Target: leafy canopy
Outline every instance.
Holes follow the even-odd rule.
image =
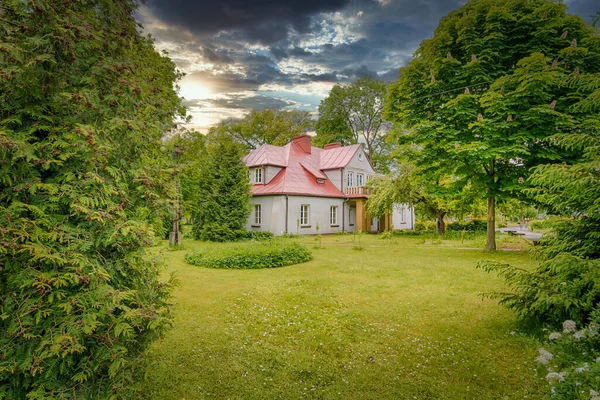
[[[328,97],[322,100],[319,109],[319,117],[315,127],[317,135],[314,141],[315,145],[322,146],[328,143],[339,142],[343,145],[355,144],[360,142],[365,144],[366,151],[377,169],[381,172],[385,172],[388,168],[389,156],[389,149],[385,141],[388,131],[387,125],[383,120],[384,102],[388,86],[385,82],[373,80],[369,77],[365,77],[347,85],[336,85],[332,88]]]
[[[414,145],[412,161],[421,174],[440,169],[444,175],[455,177],[457,191],[470,183],[488,202],[488,250],[495,250],[494,228],[495,200],[513,196],[521,187],[520,183],[529,175],[529,168],[542,163],[566,160],[569,155],[551,139],[554,134],[574,130],[581,120],[581,112],[575,113],[571,107],[578,101],[573,88],[562,84],[569,75],[594,73],[598,67],[599,41],[592,28],[579,17],[566,14],[564,4],[546,0],[473,0],[442,19],[432,38],[422,42],[412,61],[401,70],[399,80],[390,88],[387,100],[386,117],[405,128],[402,135],[396,137],[397,143]]]
[[[253,110],[240,120],[226,120],[217,125],[216,130],[222,133],[230,135],[234,140],[242,144],[248,150],[256,149],[264,144],[269,144],[279,146],[283,146],[290,142],[292,138],[304,133],[309,130],[313,123],[309,112],[296,110],[292,110],[288,111],[275,109],[266,109],[262,110]]]

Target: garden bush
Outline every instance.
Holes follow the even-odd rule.
[[[586,323],[597,308],[600,297],[600,260],[589,260],[568,254],[562,254],[542,262],[539,267],[532,271],[528,271],[506,264],[490,261],[482,261],[477,265],[488,271],[494,271],[505,278],[508,285],[514,288],[513,293],[492,293],[485,295],[491,298],[500,299],[500,303],[515,311],[520,318],[526,321],[536,322],[541,325],[546,324],[557,327],[563,320],[573,320],[579,323]]]
[[[563,400],[580,399],[600,400],[600,313],[595,312],[590,323],[578,330],[575,321],[569,320],[563,322],[562,332],[553,332],[548,335],[548,341],[543,348],[539,349],[539,355],[536,360],[538,364],[538,372],[545,376],[549,384],[550,398]]]
[[[416,221],[414,225],[414,230],[417,231],[435,231],[436,227],[435,221]]]
[[[478,219],[467,221],[469,220],[462,220],[454,221],[446,225],[446,231],[461,231],[482,232],[486,231],[487,227],[487,221]]]
[[[189,264],[211,268],[228,269],[251,269],[272,268],[296,264],[312,260],[312,255],[306,247],[296,242],[286,242],[275,240],[273,241],[257,243],[243,243],[229,244],[225,246],[212,246],[202,250],[188,253],[185,256],[185,261]]]

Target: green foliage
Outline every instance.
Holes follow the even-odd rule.
[[[251,231],[253,232],[249,232],[249,237],[251,240],[260,241],[265,241],[274,239],[274,234],[268,231]]]
[[[520,190],[532,167],[546,162],[567,161],[572,153],[558,146],[552,136],[559,132],[573,132],[584,126],[586,116],[597,114],[582,101],[580,106],[574,106],[582,99],[579,87],[600,69],[600,42],[593,29],[579,17],[565,14],[565,4],[547,0],[472,0],[441,20],[433,38],[423,41],[412,61],[401,70],[399,81],[391,86],[386,102],[386,117],[398,124],[394,137],[397,143],[408,146],[407,155],[417,168],[417,173],[425,175],[434,174],[441,180],[429,180],[435,184],[450,179],[458,192],[469,185],[489,204],[488,250],[495,249],[494,228],[495,200],[511,197]]]
[[[249,243],[229,244],[225,246],[212,246],[204,250],[191,252],[185,255],[185,261],[189,264],[211,268],[226,269],[252,269],[273,268],[302,263],[312,260],[312,256],[309,250],[304,246],[296,242],[282,241],[269,241],[258,243]]]
[[[279,146],[283,146],[290,142],[293,137],[303,134],[311,129],[313,123],[310,113],[306,111],[294,110],[289,111],[273,109],[266,109],[262,110],[253,110],[241,120],[227,120],[223,121],[212,130],[229,135],[232,139],[241,144],[248,150],[255,149],[264,144],[269,144]]]
[[[546,218],[548,219],[537,220],[533,220],[529,222],[529,228],[532,230],[544,230],[551,229],[556,224],[558,220],[554,218]]]
[[[487,272],[493,271],[505,278],[507,284],[515,289],[512,293],[492,293],[485,295],[491,298],[500,299],[500,303],[510,309],[514,310],[520,318],[528,322],[557,326],[563,321],[569,319],[581,323],[588,321],[593,311],[597,309],[600,299],[600,260],[585,260],[569,254],[563,254],[542,262],[540,266],[532,271],[517,268],[508,264],[486,261],[479,262],[477,267],[484,268]]]
[[[487,228],[487,221],[478,219],[471,220],[460,220],[454,221],[446,225],[446,229],[449,231],[457,231],[480,232],[485,232]]]
[[[390,159],[389,144],[385,142],[388,132],[388,128],[383,120],[383,114],[384,102],[388,85],[381,81],[375,81],[368,77],[364,77],[347,86],[335,85],[331,90],[328,97],[322,100],[319,106],[319,117],[315,128],[317,134],[314,143],[320,145],[335,142],[339,142],[345,145],[355,143],[364,142],[366,150],[376,169],[380,172],[386,172],[389,167]]]
[[[204,162],[199,166],[197,191],[198,195],[198,204],[194,211],[193,218],[193,237],[199,240],[221,242],[238,240],[246,235],[245,225],[251,210],[250,202],[251,196],[248,178],[248,170],[242,160],[244,153],[243,147],[227,135],[213,130],[207,139],[207,154]]]
[[[154,210],[160,210],[173,191],[169,162],[161,148],[161,135],[171,127],[173,119],[184,112],[173,86],[179,77],[171,60],[155,51],[152,40],[140,36],[134,17],[136,1],[5,1],[0,6],[0,212],[0,397],[17,399],[68,398],[130,398],[136,386],[142,352],[170,326],[169,300],[172,284],[158,281],[160,262],[146,254],[143,247],[153,242],[153,231],[147,220],[156,220]]]
[[[416,221],[414,225],[414,230],[418,232],[421,231],[435,231],[436,227],[436,225],[435,221]]]
[[[568,320],[564,322],[562,332],[553,332],[548,335],[548,341],[539,351],[540,355],[536,359],[539,364],[538,369],[546,378],[550,386],[548,397],[554,399],[567,400],[582,399],[580,400],[596,399],[600,398],[600,314],[595,311],[590,323],[578,330],[576,322]]]

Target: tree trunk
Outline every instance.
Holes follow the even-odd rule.
[[[446,214],[445,212],[436,212],[436,233],[439,235],[444,235],[445,233],[445,225],[444,218]]]
[[[488,216],[487,221],[487,238],[486,251],[496,251],[495,230],[495,196],[491,195],[493,196],[488,197],[488,208],[487,212]]]

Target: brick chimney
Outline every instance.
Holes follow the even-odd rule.
[[[340,142],[337,142],[333,143],[327,144],[324,146],[324,150],[333,149],[333,148],[337,148],[341,147],[341,143]]]
[[[297,136],[292,139],[292,142],[295,143],[300,146],[305,153],[310,154],[311,154],[311,138],[310,136],[305,134],[306,135],[301,135]]]

